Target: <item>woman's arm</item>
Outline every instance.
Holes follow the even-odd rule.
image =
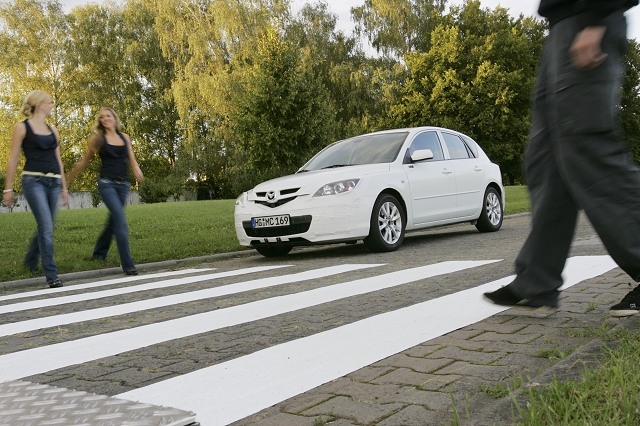
[[[66,178],[68,184],[71,184],[78,174],[82,172],[87,166],[94,155],[99,149],[98,144],[100,136],[95,133],[88,141],[87,149],[84,154],[80,161],[78,161]]]
[[[63,164],[61,159],[60,148],[60,140],[59,135],[57,129],[53,126],[51,126],[53,132],[58,142],[58,146],[55,151],[55,156],[60,168],[61,177],[62,193],[62,201],[64,206],[68,205],[69,200],[68,195],[68,191],[65,177]]]
[[[3,197],[4,204],[8,207],[12,207],[14,198],[13,185],[16,171],[19,160],[20,152],[22,146],[22,142],[26,134],[26,126],[22,122],[15,125],[12,133],[10,153],[7,168],[7,172]]]
[[[136,160],[132,147],[131,141],[129,135],[123,133],[123,135],[127,141],[129,162],[132,168],[134,175],[139,182],[142,182],[144,178],[143,174]]]

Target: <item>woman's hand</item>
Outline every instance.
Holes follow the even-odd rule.
[[[68,206],[69,204],[69,199],[68,190],[64,189],[63,189],[61,193],[62,203],[64,206]]]
[[[13,204],[13,201],[14,195],[13,191],[8,191],[10,192],[4,192],[3,195],[3,200],[4,204],[7,208],[11,208]]]

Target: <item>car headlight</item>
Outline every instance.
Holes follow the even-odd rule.
[[[247,193],[245,192],[244,192],[239,196],[238,196],[235,202],[236,207],[237,206],[241,206],[244,205],[245,198]]]
[[[320,189],[317,190],[313,197],[315,197],[340,194],[351,191],[358,185],[360,179],[348,179],[350,180],[345,180],[331,183],[323,185]]]

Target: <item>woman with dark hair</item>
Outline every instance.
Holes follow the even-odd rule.
[[[41,91],[33,91],[27,95],[20,111],[28,118],[14,126],[12,140],[5,185],[3,192],[3,200],[6,206],[12,207],[14,195],[13,185],[21,149],[24,153],[26,161],[21,180],[23,193],[35,217],[37,224],[37,231],[31,242],[24,260],[24,265],[33,272],[37,272],[39,258],[41,258],[42,266],[48,285],[52,288],[64,286],[57,274],[57,266],[54,261],[53,229],[61,191],[63,203],[68,205],[68,196],[60,153],[58,132],[54,127],[47,124],[44,120],[50,116],[53,106],[51,95]]]
[[[113,237],[115,237],[123,271],[128,275],[138,275],[137,271],[130,253],[128,234],[128,227],[124,211],[125,204],[129,194],[130,182],[128,167],[130,165],[137,180],[142,181],[144,177],[136,160],[129,135],[121,132],[121,123],[115,111],[110,108],[101,108],[94,129],[94,133],[88,143],[88,147],[83,157],[75,166],[68,177],[69,183],[85,168],[96,153],[100,156],[102,163],[98,183],[98,190],[103,201],[109,211],[107,222],[95,246],[92,257],[97,260],[104,260],[108,253]]]

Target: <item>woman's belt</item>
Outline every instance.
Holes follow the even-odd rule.
[[[61,177],[61,175],[50,172],[46,173],[40,172],[24,171],[23,170],[22,175],[45,176],[44,177],[56,178],[60,179]]]

